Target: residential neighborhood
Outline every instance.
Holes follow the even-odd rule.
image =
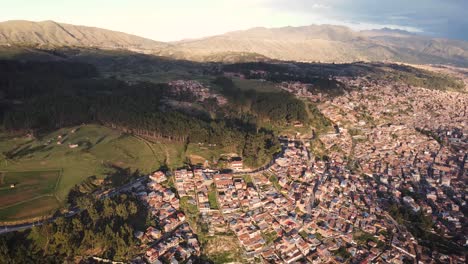
[[[299,141],[291,140],[283,143],[284,154],[276,159],[272,166],[261,172],[238,174],[207,171],[199,169],[174,171],[174,177],[179,195],[188,197],[195,202],[208,225],[212,236],[231,230],[244,250],[245,258],[252,262],[277,263],[295,263],[299,262],[322,263],[340,263],[350,259],[375,263],[401,263],[412,262],[429,263],[433,258],[448,259],[453,263],[464,263],[464,257],[445,256],[439,253],[429,255],[405,226],[393,219],[386,207],[391,202],[407,207],[415,213],[422,211],[429,214],[435,211],[445,211],[441,220],[435,218],[437,227],[447,231],[461,231],[460,221],[462,217],[457,208],[457,202],[440,204],[436,202],[439,196],[446,197],[443,191],[435,191],[439,186],[433,176],[420,175],[410,171],[400,179],[386,172],[359,175],[354,173],[337,161],[323,161],[312,155],[309,150]],[[413,199],[411,195],[402,195],[415,179],[419,182],[423,178],[435,185],[427,187],[427,199]],[[208,198],[213,190],[215,191],[216,205]],[[460,185],[454,178],[452,186]],[[441,221],[452,223],[445,227]],[[443,184],[449,184],[447,179]]]
[[[313,85],[297,82],[280,84],[280,88],[315,104],[334,125],[334,130],[319,134],[317,138],[326,152],[326,156],[316,155],[306,135],[282,138],[282,153],[267,167],[255,172],[243,170],[241,159],[230,161],[228,172],[195,168],[174,171],[175,186],[180,197],[186,197],[195,204],[209,227],[209,235],[214,236],[229,231],[233,232],[248,261],[270,263],[397,263],[465,263],[467,256],[441,252],[430,249],[435,242],[438,247],[466,248],[468,239],[466,232],[465,215],[461,210],[466,206],[465,187],[468,165],[466,112],[468,101],[466,95],[401,85],[383,80],[369,81],[364,78],[342,78],[338,80],[351,88],[358,86],[364,88],[345,90],[344,94],[331,99],[324,94],[314,94]],[[225,73],[226,76],[241,76],[235,73]],[[266,73],[254,72],[259,76]]]

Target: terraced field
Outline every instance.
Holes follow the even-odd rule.
[[[49,171],[34,171],[12,172],[1,172],[0,187],[0,208],[2,208],[26,201],[32,200],[40,196],[54,195],[53,194],[60,178],[61,172],[60,170],[53,170]]]

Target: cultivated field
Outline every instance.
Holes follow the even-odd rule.
[[[0,209],[0,222],[8,224],[26,222],[33,219],[38,220],[43,217],[46,217],[52,214],[58,209],[60,209],[62,205],[60,201],[57,200],[55,196],[42,196],[35,199],[27,202],[21,203],[16,204],[12,206],[6,208]]]
[[[104,178],[113,171],[112,166],[123,168],[128,168],[132,171],[138,170],[142,173],[148,173],[158,168],[165,163],[170,167],[177,167],[182,165],[184,160],[183,145],[162,141],[152,142],[98,125],[83,125],[78,127],[65,128],[36,138],[24,136],[11,136],[0,133],[0,169],[3,173],[0,191],[0,221],[15,221],[45,215],[65,205],[67,196],[71,188],[88,177],[93,175],[99,178]],[[61,179],[57,180],[59,174],[56,170],[61,171]],[[15,188],[10,188],[10,183],[16,183]]]
[[[6,171],[0,172],[0,221],[11,220],[19,220],[25,217],[35,216],[39,213],[47,213],[58,208],[59,203],[55,195],[56,189],[60,181],[61,175],[61,170],[45,170],[43,171],[22,171],[18,172]],[[44,207],[44,200],[51,202]]]
[[[60,178],[61,173],[59,170],[53,171],[34,171],[12,172],[0,172],[0,208],[2,208],[10,206],[20,202],[24,202],[39,197],[37,196],[53,195],[56,186]]]

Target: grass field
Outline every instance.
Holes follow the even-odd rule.
[[[211,164],[213,160],[217,161],[223,154],[230,154],[238,152],[234,147],[229,147],[221,148],[217,146],[208,146],[208,144],[203,145],[199,145],[194,143],[188,145],[186,152],[186,155],[190,160],[192,164],[204,164],[205,161],[207,161]]]
[[[8,222],[12,222],[25,220],[38,218],[50,215],[62,206],[61,202],[57,200],[55,196],[43,196],[25,203],[20,203],[0,210],[0,221]]]
[[[7,207],[20,203],[23,203],[37,198],[43,196],[54,196],[56,185],[59,183],[61,172],[60,170],[48,170],[44,171],[34,171],[12,172],[0,172],[0,210]],[[9,187],[14,184],[13,188]]]
[[[49,214],[53,210],[63,206],[70,189],[88,177],[94,175],[99,178],[105,178],[112,170],[108,165],[129,168],[133,171],[138,169],[142,173],[148,173],[157,169],[166,162],[170,168],[180,166],[184,162],[183,145],[164,141],[152,142],[108,128],[96,125],[83,125],[78,127],[65,128],[35,139],[18,136],[9,136],[0,132],[0,171],[8,172],[0,189],[0,207],[9,206],[0,210],[0,221],[24,219],[41,213],[32,211],[29,215],[24,212],[30,209],[43,210],[43,215]],[[56,199],[45,198],[28,200],[28,199],[51,193],[54,187],[53,180],[57,185],[54,194]],[[61,170],[62,174],[60,180],[56,183],[53,176],[44,171]],[[18,183],[17,188],[10,189],[10,183]],[[15,203],[19,201],[28,201],[19,205]],[[73,148],[74,144],[79,146]]]
[[[243,90],[250,90],[250,89],[254,90],[258,92],[279,92],[282,90],[281,89],[277,87],[274,83],[265,81],[265,82],[260,81],[256,80],[246,79],[234,78],[232,79],[236,86]]]
[[[60,203],[56,196],[57,189],[62,174],[61,170],[43,170],[41,171],[26,171],[10,172],[6,171],[0,172],[0,221],[17,221],[41,216],[51,214],[60,207]],[[13,184],[13,188],[9,187]]]

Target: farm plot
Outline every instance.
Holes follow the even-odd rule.
[[[37,170],[35,171],[6,171],[0,172],[0,220],[15,220],[15,214],[11,214],[12,208],[23,208],[28,209],[41,208],[54,210],[60,206],[55,196],[56,189],[61,177],[61,170]],[[18,211],[17,213],[21,216],[29,213]],[[44,208],[45,200],[53,203],[47,203],[47,208]],[[9,216],[5,218],[6,214]]]

